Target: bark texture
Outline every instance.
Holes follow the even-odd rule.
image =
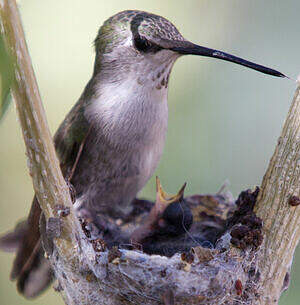
[[[300,194],[300,90],[298,86],[281,134],[278,140],[277,146],[271,160],[267,171],[264,177],[256,208],[257,215],[263,219],[264,224],[263,228],[265,237],[258,255],[258,265],[261,272],[260,293],[259,304],[277,304],[278,300],[280,296],[286,275],[290,270],[294,253],[298,243],[300,235],[300,207],[298,207]]]
[[[47,122],[38,87],[35,77],[27,47],[21,21],[15,0],[2,0],[0,3],[1,25],[1,34],[3,36],[7,51],[12,58],[14,66],[14,79],[11,90],[16,105],[18,116],[24,139],[28,161],[29,172],[32,178],[34,189],[46,218],[57,217],[59,211],[56,206],[68,207],[70,210],[70,216],[61,219],[61,233],[60,238],[55,238],[54,241],[59,252],[68,259],[76,259],[77,253],[74,249],[76,242],[76,232],[79,227],[79,223],[74,213],[68,188],[62,175]]]

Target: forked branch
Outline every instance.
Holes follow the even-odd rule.
[[[196,259],[185,263],[178,253],[171,258],[147,255],[138,251],[103,249],[98,253],[92,249],[82,231],[73,209],[68,187],[64,181],[56,155],[27,48],[20,18],[15,0],[0,0],[1,30],[8,51],[14,60],[14,80],[12,92],[16,105],[26,147],[29,167],[36,195],[47,220],[58,217],[56,209],[57,204],[70,208],[70,215],[61,219],[63,230],[61,236],[54,239],[55,247],[54,252],[50,259],[67,304],[164,304],[170,304],[174,301],[181,304],[277,304],[286,274],[291,266],[293,255],[300,236],[300,207],[292,206],[300,202],[300,89],[297,90],[280,138],[264,178],[255,211],[257,215],[263,220],[264,240],[258,251],[254,249],[241,250],[230,246],[230,234],[224,234],[224,249],[210,250],[199,247],[195,253]],[[253,284],[253,267],[257,276]]]

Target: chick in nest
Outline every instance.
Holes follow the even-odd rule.
[[[134,244],[140,245],[144,252],[151,254],[157,254],[171,256],[177,252],[181,252],[187,249],[186,239],[188,231],[193,223],[193,216],[191,210],[184,200],[184,191],[186,183],[175,196],[171,196],[165,193],[161,185],[159,178],[157,176],[156,181],[156,201],[145,221],[138,228],[134,230],[131,236],[131,242]]]

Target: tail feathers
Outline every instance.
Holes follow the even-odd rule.
[[[5,233],[4,235],[0,237],[0,250],[2,250],[6,252],[16,252],[17,250],[20,246],[21,242],[26,234],[27,230],[27,220],[19,222],[13,231]]]
[[[44,252],[41,246],[40,241],[37,245],[37,247],[30,258],[24,266],[19,275],[17,279],[17,290],[27,298],[33,298],[37,296],[41,293],[50,285],[54,278],[54,276],[49,262],[44,256]]]
[[[39,221],[41,213],[41,210],[38,201],[35,196],[30,211],[27,221],[27,229],[26,233],[23,238],[17,251],[13,266],[11,273],[11,278],[12,280],[16,279],[21,276],[24,271],[25,270],[29,269],[31,265],[34,260],[35,253],[33,252],[38,250],[37,244],[40,243]]]
[[[16,250],[16,256],[11,273],[11,280],[16,280],[18,291],[26,297],[31,298],[35,297],[48,287],[53,279],[50,263],[44,256],[44,251],[42,247],[39,228],[39,222],[41,214],[41,210],[36,197],[34,197],[29,216],[27,221],[18,224],[15,230],[0,238],[0,249],[8,251]]]

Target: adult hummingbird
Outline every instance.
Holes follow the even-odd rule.
[[[115,218],[121,218],[130,212],[131,202],[153,174],[162,154],[167,129],[168,115],[167,99],[169,75],[176,60],[183,55],[195,55],[206,56],[228,61],[268,74],[279,77],[286,77],[282,73],[223,52],[197,45],[185,39],[171,22],[160,16],[136,10],[129,10],[118,13],[104,22],[95,40],[96,53],[94,71],[81,96],[60,126],[54,137],[55,146],[64,177],[71,183],[76,191],[75,206],[79,214],[91,217],[99,213]],[[34,297],[48,285],[52,278],[49,265],[44,257],[40,241],[39,222],[41,210],[35,196],[28,219],[13,232],[1,239],[1,248],[17,248],[17,254],[11,275],[12,279],[16,279],[19,291],[27,297]]]

